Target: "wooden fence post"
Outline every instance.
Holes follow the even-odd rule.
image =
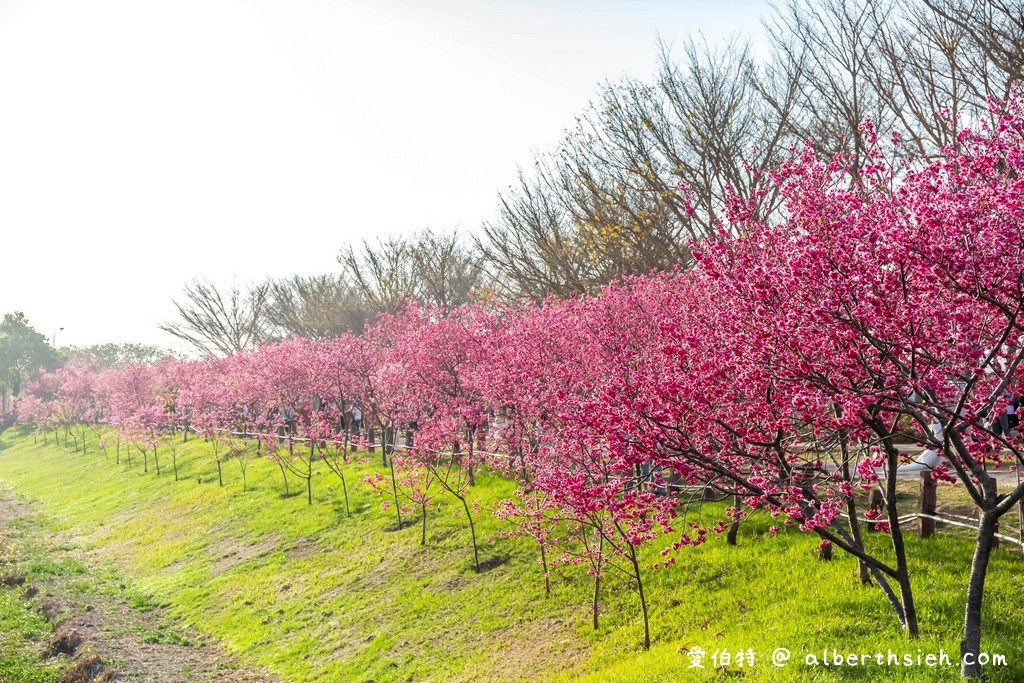
[[[920,472],[920,478],[918,514],[923,515],[934,516],[936,512],[937,496],[937,484],[930,471],[926,470]],[[935,520],[930,518],[918,517],[918,534],[920,538],[928,538],[934,535],[935,529]]]

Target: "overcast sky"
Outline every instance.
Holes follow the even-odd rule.
[[[535,151],[551,150],[604,81],[655,74],[657,38],[676,43],[699,33],[715,44],[734,32],[756,37],[766,0],[495,1],[215,0],[0,0],[0,313],[22,310],[36,329],[60,345],[136,341],[180,349],[157,325],[174,318],[172,300],[197,276],[223,287],[294,274],[336,271],[336,255],[348,242],[423,229],[473,231],[496,214],[498,192],[508,188],[519,166],[529,166]]]

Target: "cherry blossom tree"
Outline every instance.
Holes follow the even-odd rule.
[[[387,408],[394,422],[416,423],[416,441],[405,453],[391,455],[393,486],[397,492],[397,476],[394,471],[394,460],[400,456],[407,477],[418,466],[427,471],[440,486],[462,503],[470,527],[475,567],[480,572],[479,551],[473,514],[468,499],[468,489],[474,482],[474,467],[481,465],[480,443],[484,435],[485,411],[476,381],[484,347],[481,341],[489,331],[492,319],[478,306],[469,306],[449,312],[441,310],[409,305],[397,315],[385,316],[379,324],[388,328],[394,341],[389,351],[387,364],[379,376],[387,398]]]
[[[229,371],[232,361],[209,357],[199,361],[184,362],[177,365],[174,372],[178,386],[178,411],[187,421],[185,429],[193,429],[211,443],[211,456],[217,469],[219,486],[223,486],[223,461],[229,449],[228,440],[230,436],[226,431],[231,429],[233,415],[231,395],[229,389],[231,382]]]

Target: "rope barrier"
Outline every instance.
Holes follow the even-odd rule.
[[[902,526],[921,519],[927,519],[938,522],[967,529],[976,530],[978,522],[974,520],[957,516],[951,516],[958,520],[966,520],[974,523],[965,523],[949,518],[921,513],[911,513],[898,518],[898,522]],[[997,533],[993,535],[999,539],[1024,547],[1024,539],[1019,538]],[[885,519],[869,519],[858,516],[856,520],[866,524],[876,524],[889,521]],[[840,516],[848,520],[851,519],[847,513],[839,513]]]

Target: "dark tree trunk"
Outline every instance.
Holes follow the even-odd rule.
[[[394,504],[396,509],[397,519],[397,530],[402,530],[402,522],[400,504],[397,489],[397,485],[393,460],[390,464],[390,471],[393,490]]]
[[[550,583],[549,572],[547,568],[546,553],[545,546],[542,541],[538,541],[538,543],[540,550],[545,589],[545,596],[550,597]]]
[[[468,503],[465,497],[458,497],[462,502],[468,518],[471,532],[471,538],[473,546],[474,562],[475,568],[478,574],[480,571],[480,566],[477,542],[475,531],[475,526]]]
[[[425,501],[421,505],[421,546],[426,546],[426,527],[427,511],[427,507]]]
[[[599,629],[599,605],[600,583],[603,554],[603,535],[599,537],[598,559],[595,570],[594,581],[594,587],[592,603],[592,617],[593,627],[595,631]]]
[[[737,537],[740,524],[740,507],[742,503],[739,495],[737,492],[734,496],[734,502],[735,514],[727,535],[727,544],[731,546],[737,546]]]
[[[904,628],[910,637],[915,638],[919,635],[919,630],[906,556],[905,544],[900,525],[896,498],[897,494],[896,486],[897,482],[898,452],[888,438],[885,442],[887,453],[886,503],[892,545],[896,560],[896,581],[900,590],[900,595],[904,613]]]
[[[290,493],[288,483],[286,466],[279,460],[278,462],[279,468],[282,473],[285,489],[285,498],[289,497]]]
[[[994,544],[998,519],[990,513],[983,513],[979,523],[977,539],[967,589],[964,624],[961,643],[961,675],[965,678],[980,678],[982,674],[982,667],[977,661],[981,646],[982,617],[982,603],[984,595],[984,586],[991,554]],[[994,500],[995,492],[995,479],[982,482],[986,492],[986,500]],[[987,495],[991,492],[992,498]]]
[[[343,466],[339,466],[338,470],[338,474],[342,484],[345,504],[346,517],[351,518],[350,506],[349,505],[349,500],[347,492],[347,486],[346,481],[343,470],[340,468]]]
[[[648,607],[646,601],[643,584],[641,571],[636,554],[636,548],[631,544],[629,544],[630,560],[632,566],[637,587],[642,610],[644,630],[644,635],[643,646],[644,650],[650,650],[650,637]]]
[[[315,443],[311,438],[310,442],[309,451],[308,469],[306,473],[307,489],[307,504],[312,506],[312,500],[311,485],[313,464]]]
[[[856,499],[851,495],[846,506],[855,547],[863,551],[864,547],[860,524],[857,513]],[[845,481],[852,482],[848,444],[848,435],[844,429],[840,433],[840,442],[842,458],[842,475]],[[870,572],[868,566],[861,558],[857,558],[859,577],[862,585],[870,585],[871,581]]]

